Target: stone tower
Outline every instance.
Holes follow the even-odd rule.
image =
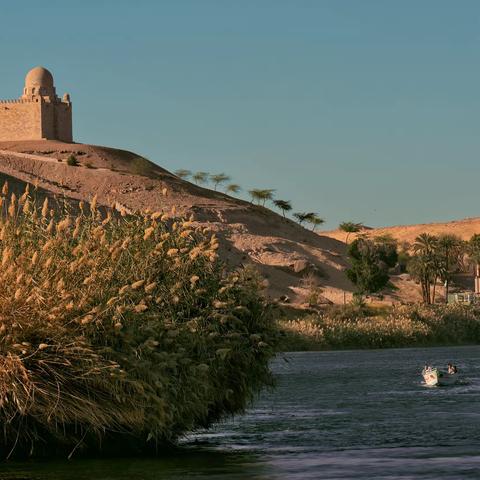
[[[45,67],[35,67],[26,75],[23,93],[19,100],[0,100],[0,141],[13,140],[57,140],[67,142],[73,142],[72,123],[72,105],[69,94],[65,94],[62,99],[57,97],[52,74]]]

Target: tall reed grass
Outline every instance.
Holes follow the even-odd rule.
[[[274,326],[260,292],[260,280],[248,269],[227,273],[217,258],[218,240],[206,230],[194,225],[191,220],[178,220],[173,213],[156,212],[136,215],[99,214],[95,199],[87,206],[81,203],[77,212],[49,204],[48,199],[39,205],[27,191],[19,198],[8,194],[8,186],[4,184],[0,204],[0,415],[3,433],[0,437],[0,451],[5,457],[13,455],[71,454],[81,451],[155,450],[193,429],[207,426],[226,415],[242,411],[255,392],[272,381],[267,363],[273,354]]]
[[[284,335],[280,346],[283,350],[312,350],[350,348],[376,348],[463,344],[475,344],[480,342],[480,307],[453,305],[415,305],[379,309],[347,307],[330,307],[321,313],[292,320],[281,320],[278,323]]]

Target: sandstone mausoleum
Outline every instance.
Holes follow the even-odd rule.
[[[61,99],[57,97],[52,74],[46,69],[42,67],[35,67],[26,75],[23,93],[19,99],[7,100],[0,100],[0,141],[21,140],[56,140],[67,142],[73,142],[72,123],[72,105],[69,94],[65,94]]]

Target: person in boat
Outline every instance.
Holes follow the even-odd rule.
[[[450,363],[448,365],[448,373],[451,374],[456,374],[458,371],[457,367],[454,365]]]

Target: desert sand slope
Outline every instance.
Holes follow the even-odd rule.
[[[157,210],[170,211],[174,205],[179,214],[188,215],[193,212],[195,220],[210,227],[222,239],[221,254],[224,260],[232,265],[254,263],[267,279],[269,296],[276,298],[286,294],[292,302],[302,303],[305,291],[303,278],[309,274],[319,282],[323,289],[325,299],[335,302],[343,301],[345,291],[350,296],[353,288],[343,272],[346,266],[343,241],[315,234],[265,208],[201,187],[180,179],[164,169],[134,153],[103,147],[79,144],[69,144],[53,141],[31,141],[27,142],[0,142],[0,180],[8,179],[10,185],[17,190],[23,189],[25,183],[36,185],[41,195],[63,197],[73,201],[88,201],[96,194],[99,204],[132,211]],[[73,154],[81,164],[77,167],[67,165],[66,159]]]
[[[383,236],[387,235],[392,237],[400,243],[406,242],[410,244],[414,243],[417,236],[423,233],[427,233],[432,235],[451,234],[456,235],[464,240],[470,239],[472,235],[480,233],[480,218],[476,217],[442,223],[434,223],[410,225],[403,225],[370,229],[364,231],[360,233],[373,237]],[[339,230],[323,232],[321,234],[340,241],[345,241],[346,233]],[[356,235],[350,234],[349,241],[354,239]]]

